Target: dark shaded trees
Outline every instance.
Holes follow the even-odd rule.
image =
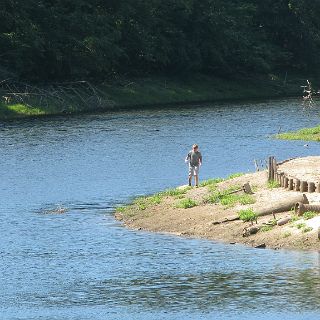
[[[88,0],[2,0],[0,4],[0,71],[7,70],[29,80],[46,81],[72,79],[103,79],[114,75],[181,74],[199,72],[220,75],[263,73],[284,71],[307,72],[318,72],[319,61],[318,54],[320,47],[320,1],[294,0],[233,0],[227,1],[217,0]]]

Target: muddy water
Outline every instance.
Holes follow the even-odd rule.
[[[319,252],[309,252],[259,250],[236,245],[232,246],[203,240],[185,239],[172,236],[127,230],[113,218],[112,207],[129,201],[136,195],[145,194],[186,183],[186,168],[183,160],[191,144],[198,143],[203,154],[202,178],[225,176],[234,172],[254,170],[253,160],[257,159],[261,167],[269,154],[281,159],[298,156],[316,155],[320,154],[320,145],[315,143],[287,142],[270,139],[270,134],[289,129],[318,124],[318,118],[314,115],[309,116],[304,113],[298,100],[279,100],[259,103],[221,104],[190,108],[147,110],[79,116],[68,118],[60,117],[0,123],[0,157],[1,163],[0,196],[0,319],[211,319],[215,317],[222,319],[315,319],[319,312],[320,298]]]

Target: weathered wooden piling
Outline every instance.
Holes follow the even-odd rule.
[[[301,181],[300,188],[300,192],[307,192],[308,188],[308,185],[307,181]]]
[[[284,188],[286,188],[287,190],[289,182],[289,179],[286,175],[284,178]]]
[[[308,182],[308,193],[312,193],[315,192],[315,183],[313,182]]]
[[[294,186],[293,179],[294,178],[290,178],[289,180],[288,187],[289,190],[293,190],[293,184]]]
[[[295,191],[300,191],[300,180],[299,179],[295,179]]]

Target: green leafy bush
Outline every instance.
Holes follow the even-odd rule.
[[[251,209],[247,209],[239,211],[238,215],[239,215],[240,220],[245,221],[253,221],[257,219],[257,216],[255,212]]]

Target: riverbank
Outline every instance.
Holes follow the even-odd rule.
[[[306,80],[295,77],[284,77],[272,75],[258,78],[239,78],[225,79],[200,75],[183,79],[162,77],[138,79],[119,79],[102,83],[87,91],[87,96],[82,96],[82,87],[77,88],[77,93],[74,86],[70,89],[64,85],[58,94],[51,94],[52,90],[50,88],[50,96],[39,99],[39,89],[34,90],[34,95],[30,94],[31,99],[26,99],[25,92],[18,96],[23,101],[11,96],[3,88],[0,92],[3,99],[0,104],[0,120],[63,114],[72,114],[136,108],[193,104],[209,102],[255,99],[277,98],[282,97],[297,96],[301,94],[301,86]],[[41,93],[46,92],[42,88]]]
[[[138,198],[131,204],[125,207],[117,208],[115,215],[117,219],[123,221],[127,227],[135,229],[166,233],[170,233],[181,236],[203,238],[230,243],[240,243],[254,247],[259,246],[276,249],[284,248],[320,250],[320,242],[318,238],[318,229],[320,225],[320,214],[313,212],[308,212],[301,216],[296,216],[293,211],[289,211],[257,217],[258,212],[274,203],[278,203],[290,196],[300,196],[301,192],[289,191],[279,187],[276,183],[268,184],[266,171],[242,175],[235,175],[225,179],[214,179],[202,182],[199,188],[180,187],[176,189],[166,191],[147,197]],[[290,160],[283,165],[289,174],[299,172],[302,178],[312,172],[316,177],[320,172],[320,156]],[[307,193],[307,197],[310,203],[320,203],[320,193]],[[235,192],[248,182],[253,190],[253,194],[246,194],[242,191]],[[281,225],[276,225],[280,220],[287,217],[288,223]],[[258,227],[255,234],[248,233],[251,227]]]

